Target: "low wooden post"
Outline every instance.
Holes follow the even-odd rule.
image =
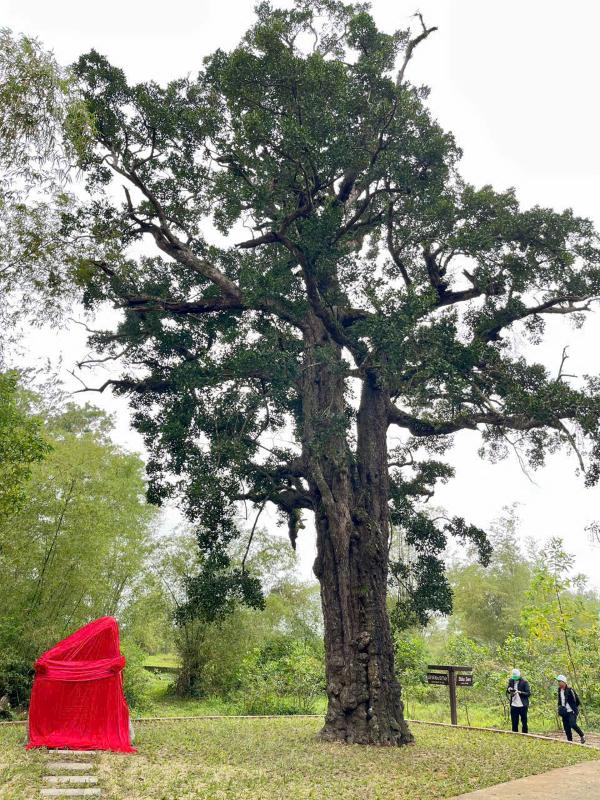
[[[451,724],[456,725],[458,724],[457,713],[456,683],[456,675],[454,667],[450,666],[448,670],[449,678],[449,692],[450,702]]]

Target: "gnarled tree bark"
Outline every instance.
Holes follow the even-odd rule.
[[[400,745],[410,742],[413,738],[404,719],[400,686],[394,674],[394,655],[386,602],[389,518],[386,432],[389,397],[373,375],[364,381],[357,421],[357,455],[350,451],[345,427],[344,366],[340,347],[330,339],[322,323],[314,316],[308,324],[303,389],[303,439],[316,511],[317,553],[314,571],[320,583],[325,632],[328,709],[321,737],[327,740],[366,744]]]

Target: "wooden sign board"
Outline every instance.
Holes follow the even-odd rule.
[[[448,673],[427,673],[427,683],[434,685],[449,685],[449,677]]]
[[[428,669],[439,671],[437,672],[427,672],[427,683],[435,685],[447,685],[449,689],[451,720],[452,725],[457,725],[457,705],[456,686],[473,686],[472,667],[453,665],[428,665]]]

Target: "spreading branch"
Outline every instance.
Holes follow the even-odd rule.
[[[578,295],[563,294],[531,307],[526,308],[520,312],[515,312],[504,319],[487,326],[481,326],[477,331],[475,338],[482,341],[493,341],[498,339],[501,331],[513,323],[531,316],[547,314],[569,314],[592,311],[591,303],[600,300],[600,297],[589,297]],[[584,305],[576,305],[580,302]]]
[[[526,431],[538,427],[544,427],[548,424],[523,415],[504,415],[493,410],[485,412],[457,414],[452,420],[436,421],[417,417],[399,408],[390,401],[388,408],[388,419],[389,423],[408,429],[413,436],[424,437],[450,434],[465,429],[476,430],[479,423],[507,429]]]

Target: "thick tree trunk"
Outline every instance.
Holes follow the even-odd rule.
[[[399,684],[395,677],[392,639],[386,607],[389,520],[386,434],[387,426],[385,391],[373,381],[364,383],[359,412],[356,460],[350,450],[344,423],[346,415],[341,354],[317,320],[313,326],[313,340],[307,349],[304,376],[303,408],[305,457],[310,467],[311,489],[316,499],[317,558],[313,569],[320,582],[325,631],[328,710],[321,736],[327,740],[366,744],[401,745],[413,740],[404,719]]]

